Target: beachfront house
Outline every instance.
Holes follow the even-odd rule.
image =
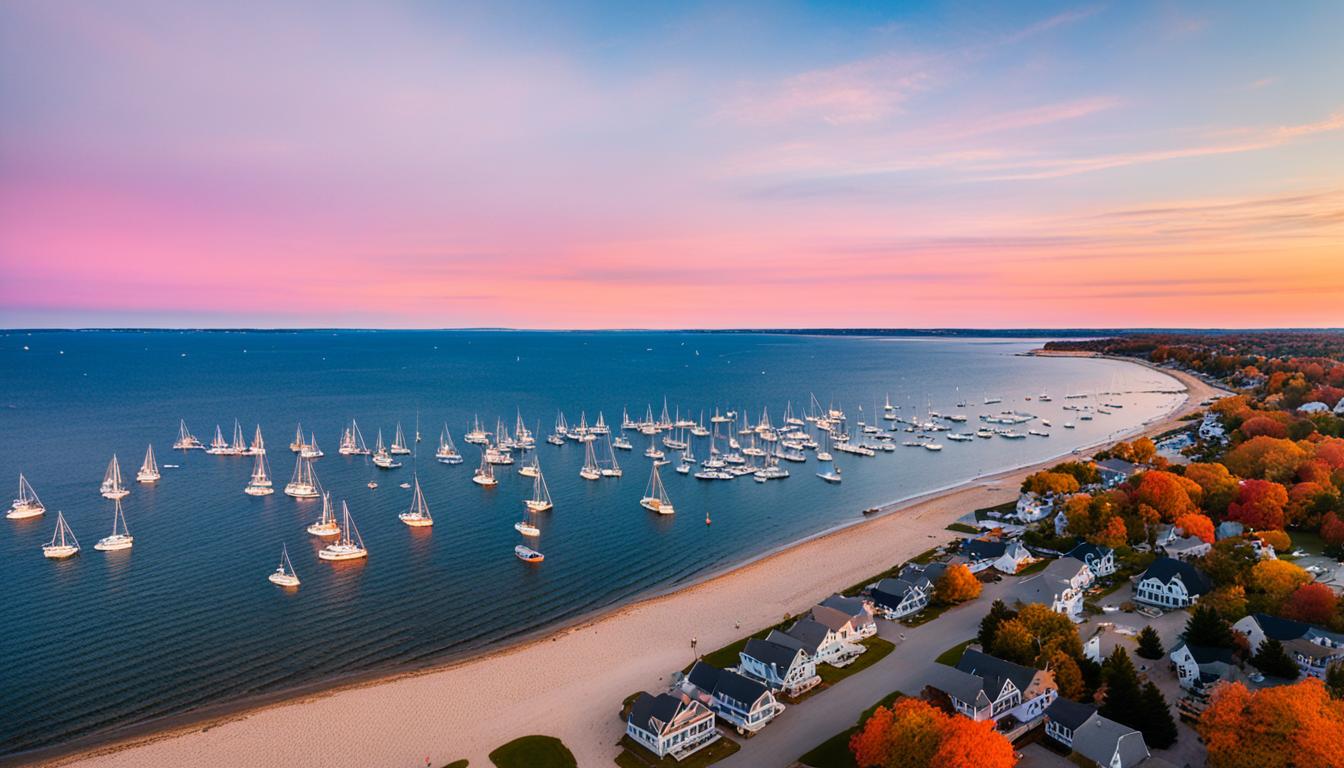
[[[1028,724],[1042,716],[1049,705],[1057,698],[1058,688],[1050,671],[1034,669],[996,658],[982,652],[967,649],[954,668],[934,663],[928,674],[927,687],[947,697],[955,711],[978,721],[990,719],[997,721],[1009,716]]]
[[[1100,578],[1112,575],[1116,572],[1115,550],[1110,547],[1084,542],[1079,544],[1066,553],[1066,557],[1085,563],[1096,578]]]
[[[824,663],[837,667],[846,666],[866,650],[864,646],[857,644],[858,637],[852,634],[842,635],[846,630],[847,622],[843,620],[837,623],[836,628],[811,618],[804,618],[794,623],[787,631],[772,630],[767,636],[765,640],[788,646],[793,645],[803,650],[818,664]]]
[[[715,715],[706,705],[686,695],[661,694],[657,696],[642,691],[633,704],[627,719],[626,733],[633,740],[660,758],[671,755],[678,761],[720,738],[714,723]]]
[[[1155,546],[1160,548],[1174,541],[1179,538],[1182,532],[1173,524],[1165,524],[1157,526],[1154,542]]]
[[[1074,732],[1096,714],[1098,709],[1093,705],[1081,703],[1059,696],[1045,711],[1045,732],[1046,736],[1067,747],[1072,747]]]
[[[862,598],[844,596],[836,594],[827,598],[813,608],[809,614],[810,618],[831,627],[845,640],[861,640],[877,634],[877,627],[873,614],[873,607],[871,602]]]
[[[1112,458],[1096,462],[1097,469],[1104,487],[1110,488],[1120,485],[1143,469],[1135,464],[1124,460]]]
[[[1037,603],[1048,605],[1053,611],[1077,620],[1082,615],[1085,591],[1097,578],[1088,565],[1070,557],[1054,560],[1041,572],[1022,579],[1020,598],[1021,603]]]
[[[870,592],[875,610],[885,618],[892,620],[915,613],[927,606],[933,595],[937,580],[944,574],[948,566],[944,563],[932,563],[925,566],[908,565],[902,569],[897,577],[881,580]]]
[[[1134,590],[1134,597],[1136,601],[1162,608],[1171,609],[1189,607],[1212,588],[1207,576],[1193,565],[1187,562],[1168,557],[1158,557],[1139,578]]]
[[[1215,648],[1191,645],[1182,641],[1170,651],[1169,657],[1176,670],[1180,686],[1185,689],[1206,689],[1216,683],[1227,678],[1232,673],[1235,663],[1232,650],[1224,648]]]
[[[969,539],[963,541],[961,552],[967,559],[967,565],[973,574],[992,568],[1006,574],[1014,574],[1024,565],[1031,561],[1032,557],[1023,544],[1015,540],[1006,542],[1001,540]]]
[[[1141,732],[1096,714],[1074,732],[1072,747],[1075,753],[1105,768],[1131,768],[1148,760],[1150,754]]]
[[[1298,413],[1306,415],[1327,414],[1331,412],[1331,408],[1327,403],[1319,401],[1312,401],[1301,405],[1296,409]]]
[[[751,637],[739,655],[739,673],[761,682],[774,690],[779,690],[794,697],[821,682],[816,672],[816,661],[795,642],[786,645]]]
[[[1030,492],[1025,492],[1020,494],[1014,510],[1014,516],[1024,523],[1036,522],[1045,518],[1055,509],[1055,498],[1053,494],[1042,495]]]
[[[1234,630],[1246,636],[1250,648],[1254,651],[1267,639],[1274,639],[1281,642],[1285,650],[1297,663],[1301,673],[1323,679],[1328,668],[1333,664],[1344,660],[1344,634],[1334,632],[1306,623],[1260,613],[1256,613],[1242,618],[1233,625]]]
[[[1183,536],[1165,544],[1161,549],[1167,556],[1184,561],[1189,561],[1202,557],[1211,551],[1212,545],[1200,538],[1193,536]]]
[[[778,702],[773,692],[762,683],[732,671],[724,670],[702,661],[697,661],[681,681],[680,688],[682,692],[704,704],[719,717],[743,732],[757,732],[784,710],[784,705]]]

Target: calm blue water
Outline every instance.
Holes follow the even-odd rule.
[[[417,332],[185,333],[84,332],[0,335],[0,478],[10,487],[24,471],[50,511],[34,521],[0,521],[0,688],[0,755],[111,732],[149,720],[359,673],[397,671],[470,651],[714,570],[858,517],[861,508],[953,484],[979,474],[1047,458],[1132,426],[1174,402],[1170,378],[1112,361],[1019,357],[1035,343],[1016,341],[938,341],[651,333]],[[786,464],[794,476],[775,482],[704,482],[663,469],[678,515],[660,519],[637,506],[650,471],[643,437],[632,433],[636,451],[619,453],[626,476],[594,483],[577,477],[585,453],[579,444],[538,446],[556,509],[542,518],[544,565],[532,568],[513,558],[514,529],[532,481],[499,467],[500,486],[488,491],[469,482],[478,451],[460,440],[473,413],[491,427],[499,414],[511,423],[517,408],[546,435],[559,408],[574,422],[582,410],[618,426],[623,405],[637,416],[664,396],[684,413],[733,408],[780,422],[786,401],[805,407],[810,392],[858,417],[890,395],[894,404],[954,412],[959,390],[970,416],[1015,406],[1054,420],[1053,437],[947,444],[941,454],[905,447],[872,459],[836,454],[846,481],[835,487],[816,479],[817,464]],[[321,484],[348,503],[371,554],[367,561],[334,565],[317,559],[318,540],[305,533],[319,506],[281,494],[296,459],[287,449],[297,419],[314,432],[328,455],[316,465]],[[413,428],[418,406],[424,438],[417,470],[437,524],[412,532],[395,517],[409,505],[412,460],[390,473],[336,453],[339,429],[355,416],[371,445],[377,429]],[[207,442],[217,422],[227,431],[236,416],[249,435],[260,422],[268,442],[277,494],[259,499],[242,494],[253,459],[171,451],[179,417]],[[129,552],[99,553],[91,547],[111,527],[112,507],[96,490],[113,451],[132,478],[150,441],[166,469],[158,486],[135,485],[123,508],[136,546]],[[1123,390],[1124,410],[1063,431],[1065,392]],[[62,509],[85,550],[67,562],[46,561],[40,554]],[[304,586],[288,594],[265,581],[285,541]],[[455,467],[433,462],[434,440],[446,420],[468,461]],[[1055,395],[1053,403],[1023,402],[1042,391]],[[985,394],[1003,396],[1003,405],[981,406]]]

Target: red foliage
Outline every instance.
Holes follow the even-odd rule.
[[[1236,500],[1229,505],[1228,519],[1239,521],[1253,529],[1282,529],[1284,522],[1283,510],[1288,501],[1287,491],[1281,484],[1271,481],[1251,479],[1241,483]]]
[[[1282,613],[1285,617],[1317,625],[1323,625],[1330,621],[1337,609],[1337,599],[1333,591],[1329,586],[1319,583],[1310,583],[1298,587],[1289,597],[1283,606]]]
[[[1325,543],[1331,546],[1337,546],[1344,545],[1344,519],[1341,519],[1331,511],[1324,517],[1321,527],[1320,532]]]
[[[850,739],[849,745],[857,764],[862,767],[901,768],[935,765],[950,768],[1010,768],[1017,762],[1011,744],[995,730],[993,721],[977,722],[960,715],[948,715],[920,699],[904,698],[891,707],[879,707]]]
[[[1248,438],[1263,436],[1282,439],[1288,437],[1288,430],[1286,425],[1276,419],[1266,416],[1258,415],[1246,420],[1240,427],[1242,433]]]
[[[1211,519],[1203,514],[1191,513],[1182,516],[1175,521],[1175,525],[1186,535],[1196,537],[1210,543],[1215,541],[1215,528]]]
[[[1331,482],[1331,476],[1332,468],[1324,460],[1314,459],[1305,463],[1298,469],[1297,478],[1300,482],[1322,484],[1327,484]]]
[[[1344,468],[1344,438],[1330,438],[1319,443],[1315,448],[1315,459],[1324,462],[1333,469],[1339,469]]]
[[[1203,492],[1201,487],[1193,481],[1170,472],[1153,470],[1142,473],[1133,494],[1135,501],[1140,504],[1147,504],[1159,512],[1163,520],[1171,521],[1182,515],[1198,511],[1198,501]]]

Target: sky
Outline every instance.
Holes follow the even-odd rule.
[[[1344,2],[1231,2],[553,3],[253,2],[7,0],[0,5],[0,327],[518,327],[535,328],[858,327],[1344,327]]]

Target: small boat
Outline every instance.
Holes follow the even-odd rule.
[[[358,559],[367,557],[367,552],[357,529],[352,522],[346,501],[342,501],[343,519],[341,536],[337,541],[329,544],[323,549],[318,552],[318,558],[333,561]]]
[[[592,442],[585,442],[585,461],[579,473],[580,477],[586,480],[595,481],[601,479],[601,472],[596,460],[594,448]]]
[[[675,509],[670,500],[660,476],[656,463],[652,469],[650,479],[644,495],[640,501],[640,505],[653,512],[663,515],[674,515]]]
[[[72,531],[64,519],[63,514],[58,510],[57,527],[50,542],[42,546],[43,556],[50,559],[63,559],[77,554],[80,549],[79,545]]]
[[[179,434],[177,439],[173,444],[173,449],[178,450],[183,450],[204,449],[205,447],[188,429],[184,419],[179,422]]]
[[[378,482],[370,480],[366,485],[369,489],[376,489],[378,486]]]
[[[133,546],[133,539],[127,528],[121,503],[118,499],[115,504],[112,534],[99,540],[94,546],[95,550],[104,551],[111,551],[129,549]]]
[[[40,516],[45,513],[45,507],[38,497],[31,485],[22,473],[19,476],[19,492],[6,515],[7,519],[25,519]]]
[[[1041,437],[1049,437],[1051,433],[1042,430],[1030,429],[1027,434]]]
[[[101,495],[105,498],[114,500],[126,497],[130,492],[124,486],[118,460],[115,453],[110,461],[100,488]]]
[[[411,449],[406,446],[406,439],[401,425],[399,421],[396,426],[394,438],[389,449],[391,454],[396,455],[408,455],[412,453]]]
[[[313,459],[321,458],[325,455],[318,445],[315,437],[315,433],[310,433],[309,441],[301,448],[300,455],[306,458]]]
[[[282,544],[282,557],[275,571],[268,576],[268,580],[272,583],[282,587],[290,588],[299,586],[300,582],[289,558],[287,552],[287,546]]]
[[[403,482],[398,485],[402,489],[409,489],[412,487],[411,483],[407,482]]]
[[[541,563],[544,559],[544,555],[537,551],[523,545],[517,545],[514,550],[515,556],[519,559],[529,563]]]
[[[828,483],[837,484],[842,481],[841,471],[839,467],[832,466],[830,470],[826,472],[817,473],[817,476]]]
[[[1072,422],[1065,422],[1063,425],[1064,428],[1069,429],[1074,429],[1076,425]]]
[[[534,455],[532,462],[523,464],[518,468],[518,474],[522,476],[531,478],[536,476],[539,471],[539,457]]]
[[[486,452],[482,449],[482,455],[481,464],[475,471],[472,479],[474,483],[487,487],[493,487],[497,485],[497,480],[494,473],[493,466],[486,459]]]
[[[417,527],[433,526],[433,520],[418,481],[418,476],[413,476],[414,482],[414,489],[413,498],[409,510],[400,514],[399,519],[408,526]]]
[[[341,529],[335,518],[329,492],[324,492],[322,510],[319,520],[307,527],[307,532],[312,535],[322,537],[339,535]]]
[[[552,498],[542,473],[538,464],[536,474],[534,478],[532,497],[524,501],[526,509],[533,513],[544,512],[552,509]]]
[[[368,455],[370,452],[365,443],[364,439],[356,421],[352,419],[350,426],[343,431],[338,450],[340,455]]]
[[[629,439],[621,435],[617,435],[611,442],[612,447],[616,449],[627,450],[632,450],[633,446]]]
[[[305,445],[304,435],[300,421],[296,426],[296,431],[294,439],[289,446],[291,452],[298,453],[302,452]]]
[[[526,520],[522,520],[514,524],[514,528],[522,535],[530,537],[536,537],[540,535],[540,529],[532,523]]]
[[[264,455],[266,451],[260,426],[259,423],[256,427],[253,440],[251,446],[241,451],[241,455]]]
[[[295,469],[291,480],[286,486],[284,491],[286,495],[301,499],[313,499],[321,497],[321,488],[310,460],[300,456],[295,465]]]
[[[938,443],[928,442],[924,442],[923,447],[927,450],[936,452],[943,450],[943,445]]]
[[[274,494],[273,483],[269,476],[266,454],[256,454],[254,460],[254,466],[250,480],[243,490],[245,494],[253,496],[264,496]]]
[[[381,430],[379,430],[375,449],[373,453],[372,463],[380,469],[394,469],[403,465],[394,459],[389,451],[384,445]]]
[[[460,464],[464,461],[453,441],[451,434],[445,423],[441,431],[438,447],[435,454],[436,459],[441,463],[446,464]]]

